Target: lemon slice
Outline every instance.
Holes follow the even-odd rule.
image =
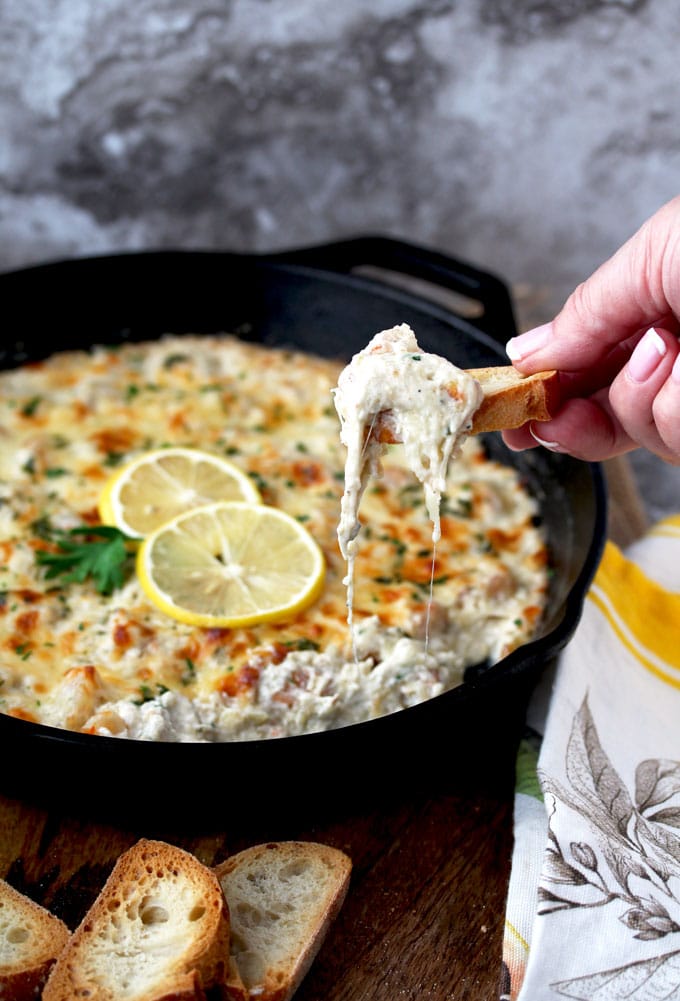
[[[238,500],[256,504],[261,502],[260,494],[249,477],[229,461],[219,456],[196,449],[184,447],[171,447],[145,453],[124,466],[113,475],[104,487],[99,502],[99,514],[104,523],[118,528],[129,536],[141,538],[182,512],[219,500]]]
[[[179,515],[146,537],[137,554],[137,573],[144,592],[154,605],[173,618],[190,625],[233,628],[289,618],[312,603],[322,590],[325,572],[324,557],[317,543],[299,522],[277,508],[240,502],[217,502]]]

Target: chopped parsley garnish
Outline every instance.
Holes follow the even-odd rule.
[[[42,516],[31,523],[30,527],[32,532],[35,536],[44,540],[48,540],[52,538],[53,532],[48,516]]]
[[[478,551],[482,553],[490,553],[494,552],[492,542],[482,533],[477,533],[475,536],[475,540],[477,544]]]
[[[159,683],[155,685],[155,690],[150,686],[143,684],[139,686],[140,698],[133,700],[134,704],[140,706],[147,702],[152,700],[162,695],[170,689]]]
[[[436,586],[445,583],[450,579],[450,575],[444,574],[437,577],[432,578],[432,580],[427,582],[415,581],[413,582],[417,588],[428,589],[432,586]]]
[[[408,549],[407,545],[399,538],[387,535],[382,535],[380,539],[391,544],[396,549],[396,555],[399,560],[402,560]]]
[[[264,492],[268,490],[268,483],[258,472],[254,471],[249,471],[248,474],[253,480],[260,491]]]
[[[34,415],[42,399],[42,396],[35,396],[28,400],[21,409],[21,415],[28,417]]]
[[[186,658],[185,663],[186,667],[181,676],[181,682],[183,685],[187,685],[194,681],[196,676],[196,667],[194,663],[190,658]]]
[[[312,650],[317,652],[320,648],[319,643],[309,638],[302,637],[295,640],[285,641],[283,645],[299,651]]]
[[[410,483],[400,489],[398,493],[399,502],[402,508],[414,508],[422,505],[423,501],[421,495],[421,486],[417,483]]]
[[[36,551],[36,560],[38,564],[47,568],[46,579],[62,578],[61,583],[83,582],[88,578],[92,578],[99,593],[106,596],[123,584],[125,575],[124,569],[129,556],[126,542],[133,541],[116,527],[100,525],[79,527],[68,531],[52,530],[47,537],[57,545],[57,552]]]
[[[473,503],[471,498],[458,497],[456,501],[458,514],[463,517],[470,517],[473,509]]]

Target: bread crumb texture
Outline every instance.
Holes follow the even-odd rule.
[[[228,952],[228,913],[219,884],[212,873],[187,852],[164,843],[142,840],[119,859],[100,894],[74,935],[50,976],[44,996],[45,1001],[65,1001],[66,997],[96,999],[148,999],[163,996],[165,991],[198,991],[222,980]]]
[[[60,919],[3,880],[0,880],[0,997],[16,1001],[38,996],[51,967],[70,935],[69,929]]]
[[[277,986],[299,981],[315,956],[330,923],[336,915],[346,895],[351,867],[349,858],[337,849],[314,843],[280,842],[247,849],[227,860],[217,871],[229,905],[231,925],[231,950],[243,982],[252,995],[273,993]]]

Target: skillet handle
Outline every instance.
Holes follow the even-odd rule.
[[[272,255],[276,260],[328,270],[339,273],[359,272],[364,268],[374,278],[373,269],[386,272],[394,272],[455,294],[445,305],[449,312],[459,313],[466,322],[503,345],[518,332],[509,288],[499,278],[474,266],[431,249],[388,237],[378,236],[364,236],[280,253]],[[454,296],[462,297],[460,303],[472,308],[462,309]],[[428,298],[427,289],[418,292]],[[385,276],[378,275],[378,280],[385,280]],[[441,302],[441,294],[435,300]]]

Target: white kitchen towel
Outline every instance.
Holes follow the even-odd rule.
[[[680,515],[663,520],[623,553],[608,541],[574,636],[532,696],[518,760],[514,815],[514,845],[506,911],[501,998],[516,1001],[549,1001],[565,998],[599,1001],[680,1001]]]

